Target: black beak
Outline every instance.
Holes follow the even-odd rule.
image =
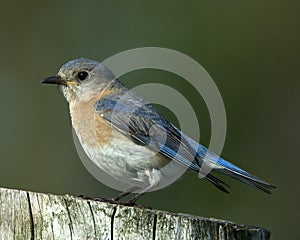
[[[60,78],[62,77],[55,75],[57,76],[54,76],[48,77],[41,81],[41,83],[50,84],[65,85],[65,81]]]

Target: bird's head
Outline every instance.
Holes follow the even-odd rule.
[[[70,102],[76,99],[87,100],[87,101],[96,94],[102,91],[106,88],[109,88],[111,84],[115,79],[114,74],[106,67],[102,64],[97,61],[83,58],[80,58],[70,61],[63,65],[55,76],[48,77],[41,81],[42,83],[49,84],[55,84],[59,85],[67,101]]]

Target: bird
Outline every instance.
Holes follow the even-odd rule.
[[[100,62],[84,58],[77,58],[66,63],[61,67],[56,75],[43,79],[41,83],[58,85],[68,104],[72,126],[86,155],[103,171],[119,181],[127,183],[130,187],[111,200],[118,201],[133,192],[137,193],[125,203],[132,206],[141,196],[163,184],[165,178],[173,178],[172,174],[177,174],[174,168],[189,170],[196,173],[207,180],[220,190],[228,194],[228,185],[213,174],[218,173],[228,176],[269,194],[276,186],[269,183],[249,173],[210,151],[205,147],[188,136],[164,117],[148,102],[135,92],[127,88],[122,82],[117,79],[112,71]]]

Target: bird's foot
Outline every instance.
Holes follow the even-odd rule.
[[[111,199],[109,199],[98,197],[92,197],[84,195],[80,195],[76,197],[86,200],[98,201],[112,203],[117,203]]]
[[[126,206],[136,207],[142,209],[148,209],[152,210],[151,206],[145,205],[136,204],[135,201],[129,200],[124,202],[120,202],[119,199],[115,198],[107,198],[109,199],[98,197],[92,197],[84,195],[80,195],[76,197],[86,200],[88,200],[104,202],[112,204],[118,204]]]

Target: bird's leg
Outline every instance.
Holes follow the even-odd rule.
[[[151,185],[147,187],[137,194],[128,200],[129,201],[124,202],[124,205],[132,206],[136,204],[134,203],[141,197],[155,187],[156,186]]]
[[[147,191],[143,192],[145,191],[141,192],[137,194],[124,203],[125,205],[129,205],[130,206],[134,205],[137,200],[145,194],[147,193]]]
[[[123,204],[131,206],[134,205],[137,200],[142,196],[148,192],[153,189],[158,185],[162,178],[162,175],[160,171],[156,169],[149,169],[143,172],[143,174],[144,174],[148,177],[149,185],[143,189],[141,191],[126,202]]]
[[[131,188],[126,191],[121,193],[114,197],[110,199],[111,201],[116,202],[125,197],[131,193],[139,189],[137,188],[139,187],[133,187]]]

